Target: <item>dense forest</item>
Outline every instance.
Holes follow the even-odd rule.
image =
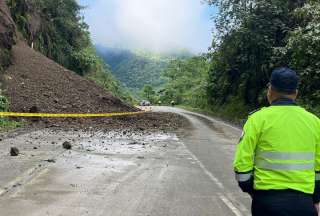
[[[120,81],[134,93],[139,93],[143,87],[149,85],[156,89],[163,85],[166,81],[166,80],[162,75],[164,69],[168,66],[170,61],[174,59],[180,58],[186,58],[191,56],[190,52],[184,51],[180,51],[168,53],[160,53],[137,50],[128,50],[124,49],[116,48],[105,47],[100,45],[96,45],[96,49],[99,56],[101,56],[106,63],[111,67],[112,72],[119,81]]]
[[[287,66],[297,71],[301,78],[299,103],[316,113],[320,115],[320,2],[313,0],[248,0],[244,1],[224,0],[208,0],[207,3],[220,8],[219,14],[215,19],[215,25],[216,33],[212,44],[211,51],[200,58],[203,63],[197,64],[194,58],[180,62],[172,61],[165,73],[170,79],[163,91],[172,99],[181,104],[189,105],[210,110],[232,119],[244,119],[251,110],[267,105],[266,98],[266,86],[269,81],[269,77],[274,67]],[[196,89],[197,94],[191,89]]]
[[[60,1],[44,0],[40,1],[34,0],[6,0],[11,12],[11,14],[20,32],[27,41],[30,46],[67,68],[79,74],[79,75],[88,77],[123,99],[128,101],[132,100],[131,96],[113,76],[110,71],[109,67],[99,58],[91,41],[87,26],[79,12],[83,9],[75,0],[58,0]]]

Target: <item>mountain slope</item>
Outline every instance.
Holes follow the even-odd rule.
[[[103,112],[126,111],[132,111],[136,109],[125,104],[119,99],[115,97],[110,93],[105,91],[102,87],[97,86],[93,81],[90,81],[68,70],[42,55],[34,51],[22,42],[18,42],[13,48],[12,52],[13,56],[13,65],[9,67],[4,76],[4,94],[8,97],[11,102],[11,110],[19,112],[28,112],[34,109],[41,112],[65,112],[69,113],[80,112]]]
[[[90,39],[90,35],[88,29],[88,25],[85,23],[81,14],[82,7],[74,0],[53,1],[49,0],[38,1],[32,0],[6,0],[13,20],[19,32],[29,46],[68,69],[77,73],[94,81],[115,95],[126,101],[131,101],[132,99],[130,95],[113,76],[108,67],[97,55]]]
[[[5,0],[0,0],[0,45],[4,47],[11,64],[7,69],[3,68],[2,73],[0,73],[0,77],[2,92],[10,101],[10,110],[18,112],[53,112],[57,113],[62,112],[71,113],[86,112],[104,112],[135,111],[137,109],[126,104],[109,92],[92,81],[88,80],[72,71],[67,69],[40,53],[30,48],[20,32],[17,32],[16,24],[11,17],[9,9],[5,4]],[[7,60],[0,55],[0,62]],[[16,39],[15,35],[19,35]]]
[[[185,56],[190,56],[190,53],[164,54],[158,54],[149,52],[124,50],[125,49],[110,48],[99,45],[96,45],[96,49],[98,54],[103,58],[105,62],[111,66],[112,71],[115,76],[129,88],[135,90],[140,90],[147,84],[152,86],[156,88],[160,86],[165,83],[165,79],[162,76],[162,72],[168,65],[171,60],[177,58],[182,58]]]
[[[15,41],[15,25],[12,19],[8,8],[4,0],[0,0],[0,72],[2,71],[9,65],[10,61],[10,50]]]

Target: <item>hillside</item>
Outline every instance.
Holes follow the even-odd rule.
[[[121,100],[115,97],[110,93],[106,92],[103,88],[98,86],[93,82],[81,77],[73,72],[66,69],[41,54],[34,51],[23,42],[19,42],[12,48],[13,64],[6,71],[4,77],[4,92],[11,102],[11,110],[19,112],[28,112],[35,109],[41,112],[62,112],[71,113],[82,112],[86,113],[95,112],[107,112],[136,110],[121,102]]]
[[[9,65],[10,61],[10,50],[15,41],[15,36],[16,38],[15,31],[15,25],[12,19],[8,8],[6,4],[5,5],[5,1],[1,0],[0,3],[0,72],[4,70]]]
[[[10,14],[9,8],[5,4],[5,0],[0,0],[0,45],[5,48],[5,56],[0,56],[1,62],[4,62],[0,76],[2,92],[10,100],[10,110],[20,112],[64,112],[68,113],[77,112],[103,112],[126,111],[134,111],[136,109],[124,103],[110,92],[106,91],[105,88],[99,86],[94,82],[87,79],[70,70],[67,69],[33,49],[29,46],[28,42],[18,30],[17,23],[15,23]],[[27,5],[27,2],[21,0],[19,3],[23,2]],[[104,72],[97,69],[96,72]],[[93,70],[88,70],[88,74]],[[14,35],[18,35],[17,39]]]
[[[81,14],[82,6],[80,6],[76,0],[66,0],[57,2],[48,0],[39,1],[29,0],[6,0],[9,7],[12,17],[21,36],[29,46],[68,69],[75,72],[80,75],[95,81],[98,84],[118,97],[128,102],[132,101],[130,95],[113,76],[108,67],[97,55],[90,39],[90,35],[88,30],[89,26],[85,23]]]
[[[192,55],[187,52],[182,52],[163,54],[155,53],[144,51],[134,51],[122,49],[105,47],[100,45],[96,45],[97,54],[102,57],[106,63],[110,65],[112,72],[118,80],[119,80],[123,83],[129,88],[133,90],[140,90],[147,84],[157,88],[165,83],[166,80],[162,77],[163,70],[168,66],[169,62],[173,59],[179,58],[183,58]]]

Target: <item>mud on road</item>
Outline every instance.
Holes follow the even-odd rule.
[[[101,120],[86,125],[73,123],[69,125],[65,122],[55,123],[44,123],[40,126],[32,127],[3,136],[0,146],[0,215],[13,216],[77,216],[88,215],[92,216],[119,215],[150,215],[154,216],[171,215],[193,215],[239,216],[248,215],[248,209],[242,204],[232,199],[245,200],[233,184],[233,177],[229,168],[233,150],[233,143],[236,136],[233,131],[215,123],[213,128],[211,122],[204,122],[202,118],[196,116],[177,109],[169,110],[170,113],[148,113],[139,117],[119,118],[115,119],[108,124]],[[13,146],[17,147],[21,153],[16,157],[9,156],[9,149]],[[67,141],[72,145],[71,151],[64,149],[62,144]]]
[[[76,202],[82,202],[88,198],[83,198],[92,194],[106,193],[106,188],[115,187],[118,181],[131,170],[153,168],[143,164],[147,161],[163,161],[159,166],[168,167],[165,161],[167,149],[175,148],[168,143],[177,140],[176,132],[181,128],[189,127],[187,120],[176,114],[168,113],[147,113],[139,116],[134,116],[98,119],[87,119],[83,121],[76,119],[49,121],[44,120],[9,133],[1,134],[0,143],[0,215],[12,216],[25,215],[100,215],[95,211],[89,209],[96,209],[96,205],[86,208],[79,205],[70,212],[65,206],[72,205]],[[19,155],[14,157],[9,154],[12,147],[19,149]],[[67,142],[72,146],[70,151],[63,147]],[[56,206],[56,202],[61,203]],[[69,193],[71,197],[67,198]],[[100,202],[105,199],[101,198]]]

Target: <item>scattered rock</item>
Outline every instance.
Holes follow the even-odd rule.
[[[10,151],[10,155],[13,156],[18,156],[20,152],[19,153],[19,149],[15,147],[11,147]]]
[[[140,144],[136,141],[135,141],[128,143],[128,145],[135,145]]]
[[[38,147],[33,147],[34,150],[38,149]]]
[[[140,127],[139,126],[138,130],[142,131],[146,130],[144,128]]]
[[[14,184],[12,187],[14,188],[22,186],[21,185],[21,183],[16,183],[18,184]]]
[[[72,146],[70,142],[66,141],[62,144],[62,145],[64,149],[69,150],[73,149],[72,148]]]
[[[49,159],[44,161],[47,161],[45,162],[52,163],[56,163],[56,160],[54,159]]]

